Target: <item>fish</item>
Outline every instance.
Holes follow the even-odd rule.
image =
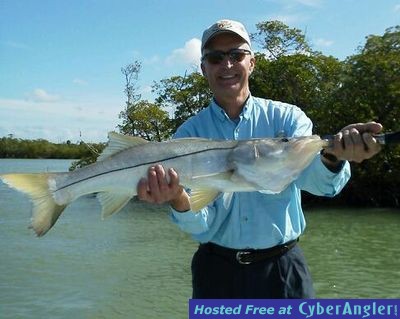
[[[141,178],[146,177],[150,166],[160,164],[167,168],[174,168],[179,176],[181,185],[190,190],[190,198],[191,210],[197,211],[211,203],[221,193],[258,191],[269,194],[277,194],[287,188],[311,162],[323,148],[329,147],[329,139],[322,139],[317,135],[287,138],[260,138],[245,140],[215,140],[200,138],[182,138],[159,142],[150,142],[138,137],[128,136],[110,132],[108,136],[108,144],[95,163],[70,172],[17,174],[1,174],[0,179],[9,186],[28,195],[32,203],[31,227],[39,238],[51,229],[67,206],[81,196],[95,193],[101,205],[103,219],[119,211],[136,195],[137,185]]]

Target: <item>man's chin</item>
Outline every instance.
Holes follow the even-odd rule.
[[[231,95],[235,94],[236,95],[240,93],[240,88],[241,90],[240,83],[235,82],[237,83],[221,83],[219,86],[219,92],[222,94],[226,94]]]

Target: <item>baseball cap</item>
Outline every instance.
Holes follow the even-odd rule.
[[[203,50],[208,41],[218,34],[223,33],[232,33],[237,35],[243,39],[251,48],[251,44],[249,35],[242,23],[232,20],[224,19],[218,21],[209,27],[203,32],[201,49]]]

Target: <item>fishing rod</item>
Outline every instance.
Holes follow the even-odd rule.
[[[398,132],[391,132],[379,134],[374,134],[372,135],[380,145],[386,145],[390,144],[392,145],[396,144],[400,144],[400,131],[396,131]],[[326,135],[321,138],[332,142],[334,139],[334,135]]]
[[[398,132],[392,132],[381,134],[374,134],[373,136],[377,141],[378,143],[383,145],[390,144],[400,144],[400,131],[396,131]]]

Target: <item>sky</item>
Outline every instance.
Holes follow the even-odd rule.
[[[25,139],[45,139],[55,142],[73,141],[98,142],[106,141],[108,132],[114,130],[121,121],[118,116],[125,106],[124,81],[121,68],[137,60],[143,64],[137,85],[143,99],[154,100],[150,87],[156,81],[176,75],[183,75],[198,68],[200,57],[200,41],[203,30],[218,20],[225,18],[241,21],[250,33],[256,32],[256,23],[269,20],[279,20],[290,26],[302,30],[314,49],[342,60],[349,56],[357,53],[357,48],[365,44],[365,37],[372,34],[382,35],[387,28],[400,24],[400,0],[203,0],[199,1],[183,0],[68,0],[0,0],[0,137],[9,136]]]

